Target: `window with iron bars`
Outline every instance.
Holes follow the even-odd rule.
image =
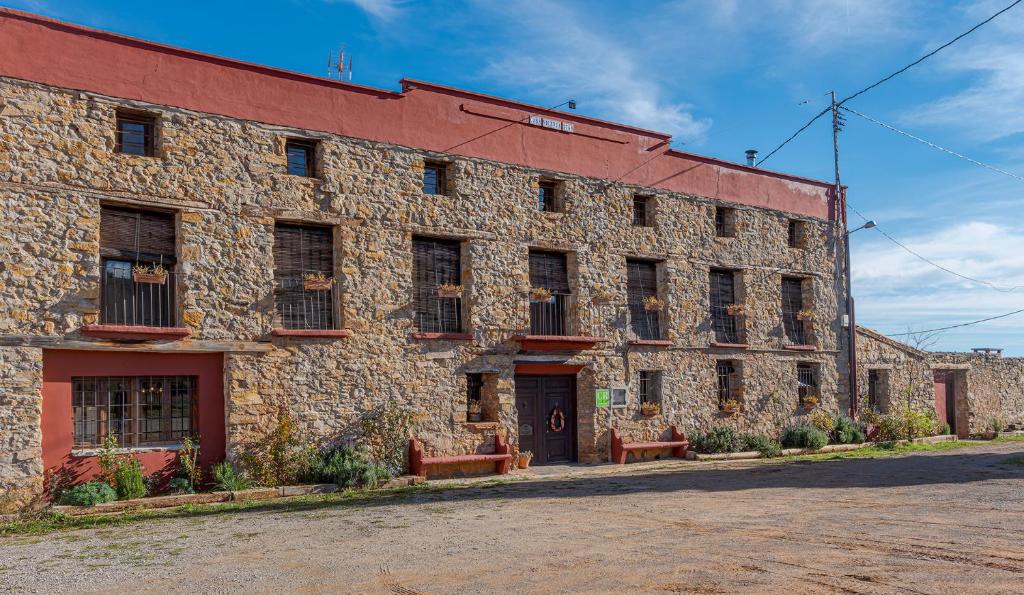
[[[175,254],[176,250],[175,218],[172,213],[102,205],[100,221],[100,323],[121,325],[168,327],[177,326]]]
[[[818,375],[816,367],[812,364],[804,363],[797,363],[797,380],[798,396],[801,401],[808,397],[819,397]]]
[[[316,142],[296,139],[287,139],[285,148],[287,163],[287,173],[291,175],[310,177],[316,177],[315,166]]]
[[[715,229],[717,237],[735,237],[735,220],[736,214],[735,209],[721,206],[716,206],[714,211],[715,221]]]
[[[538,210],[546,212],[557,212],[561,209],[558,203],[558,183],[550,180],[540,180],[538,187]]]
[[[661,403],[661,372],[652,370],[642,370],[638,372],[638,397],[639,403]]]
[[[116,133],[115,152],[139,156],[155,156],[155,150],[156,116],[130,112],[118,111],[116,115]]]
[[[887,381],[886,383],[887,370],[869,369],[868,374],[868,401],[867,405],[869,410],[885,413],[887,399],[886,391]]]
[[[805,223],[798,220],[790,219],[788,222],[788,246],[792,248],[804,248],[804,229]]]
[[[447,176],[448,163],[440,162],[427,161],[424,166],[423,183],[423,193],[430,195],[447,195]]]
[[[661,312],[655,308],[648,307],[646,300],[658,297],[657,282],[657,266],[656,262],[629,259],[627,263],[627,297],[630,319],[630,328],[638,340],[657,340],[661,338],[660,317]]]
[[[633,211],[632,226],[647,227],[652,226],[653,220],[652,200],[650,196],[634,195],[633,200]]]
[[[306,330],[334,330],[336,319],[333,230],[327,227],[281,223],[275,225],[274,246],[275,304],[283,327],[287,329]]]
[[[710,284],[710,301],[712,327],[716,342],[723,343],[741,343],[742,339],[738,315],[729,309],[736,303],[735,278],[735,271],[712,269],[709,276]]]
[[[471,373],[466,375],[467,383],[467,422],[477,422],[482,420],[482,401],[483,375],[480,373]]]
[[[718,399],[719,407],[722,408],[728,400],[738,400],[741,385],[735,362],[728,360],[719,360],[716,364]]]
[[[443,297],[438,293],[441,286],[461,286],[461,244],[457,241],[428,238],[413,238],[413,268],[415,323],[418,331],[425,332],[456,333],[463,332],[462,303],[462,296]]]
[[[75,447],[87,448],[101,446],[107,434],[113,434],[121,447],[159,444],[177,441],[194,434],[196,429],[196,378],[188,376],[143,376],[139,377],[72,377],[73,438]]]
[[[803,345],[807,344],[806,322],[803,318],[804,307],[803,300],[803,285],[806,280],[799,278],[783,277],[781,282],[782,312],[783,324],[786,340],[792,345]]]

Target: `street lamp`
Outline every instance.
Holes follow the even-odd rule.
[[[852,294],[852,285],[850,265],[850,250],[849,235],[862,229],[870,229],[876,227],[876,223],[872,220],[868,220],[861,226],[845,233],[845,278],[847,287],[846,302],[846,309],[848,321],[848,331],[849,361],[850,381],[849,385],[850,393],[850,416],[855,419],[858,412],[858,393],[856,351],[856,329],[853,299]]]

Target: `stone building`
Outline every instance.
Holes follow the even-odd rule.
[[[973,353],[924,351],[882,335],[866,327],[857,327],[856,348],[859,402],[861,407],[887,413],[896,399],[923,407],[934,407],[938,419],[949,424],[952,431],[962,437],[981,434],[993,428],[993,422],[997,420],[1007,429],[1024,429],[1024,358],[1003,358],[998,350],[977,350]]]
[[[535,453],[534,464],[601,461],[607,454],[609,418],[629,439],[654,438],[674,423],[686,431],[721,423],[748,430],[772,431],[804,412],[799,398],[816,394],[827,410],[846,410],[846,342],[842,340],[841,222],[830,184],[677,151],[666,134],[411,80],[396,92],[327,80],[141,41],[0,8],[0,196],[4,212],[0,251],[0,480],[7,509],[42,493],[46,475],[62,470],[84,479],[95,471],[95,447],[111,431],[153,472],[172,466],[182,436],[200,434],[205,465],[235,453],[241,441],[261,435],[287,410],[310,441],[346,440],[361,412],[387,404],[416,412],[416,433],[430,453],[487,452],[499,431],[515,446]],[[597,410],[594,392],[611,388],[614,408]],[[661,405],[651,418],[640,414],[644,401]],[[742,407],[735,416],[720,410],[732,398]]]

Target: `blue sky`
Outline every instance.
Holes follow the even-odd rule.
[[[267,2],[177,2],[173,11],[165,3],[105,0],[31,0],[2,4],[151,40],[323,76],[328,52],[344,44],[354,57],[354,82],[394,89],[403,75],[544,105],[577,99],[580,113],[671,132],[677,148],[738,161],[750,146],[766,153],[826,105],[830,89],[844,97],[920,56],[1007,5],[1010,1],[944,2],[937,0],[718,0],[663,2],[507,1],[298,0]],[[1024,285],[1024,183],[951,157],[851,115],[841,138],[843,182],[850,187],[850,203],[912,249],[963,274],[1005,286]],[[1024,8],[1023,4],[919,66],[850,103],[850,107],[926,139],[1024,177]],[[871,229],[854,233],[854,287],[860,322],[889,334],[944,326],[1024,308],[1024,288],[1004,292],[948,275],[910,256]],[[822,179],[832,179],[831,132],[824,118],[766,163],[766,167]],[[1020,315],[941,334],[933,348],[963,350],[977,346],[1005,347],[1007,354],[1024,355],[1024,316]]]

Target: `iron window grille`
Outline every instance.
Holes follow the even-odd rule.
[[[113,434],[121,447],[161,444],[177,441],[194,434],[197,427],[196,378],[188,376],[142,376],[138,377],[72,377],[73,442],[75,447],[85,448],[101,446],[107,434]]]
[[[127,113],[118,111],[116,115],[116,135],[115,150],[119,153],[141,156],[155,156],[155,147],[156,117],[133,113]]]
[[[543,180],[539,182],[538,193],[538,210],[546,212],[559,212],[559,206],[557,203],[557,183],[552,181]]]
[[[286,141],[285,148],[287,163],[287,174],[306,177],[315,177],[315,165],[316,143],[312,141],[306,141],[294,139],[290,139]]]
[[[801,317],[801,313],[804,309],[803,302],[803,279],[784,277],[781,284],[783,325],[786,338],[790,344],[799,345],[807,345],[807,337],[805,321]]]
[[[710,302],[712,327],[716,342],[723,343],[741,343],[740,325],[737,314],[730,313],[730,306],[735,304],[736,295],[735,288],[735,276],[733,271],[712,269],[710,273]]]
[[[647,196],[640,196],[638,195],[633,197],[633,217],[632,222],[633,226],[646,227],[651,225],[651,197]]]
[[[719,408],[723,408],[727,401],[737,398],[738,389],[740,385],[737,376],[737,371],[734,362],[727,360],[720,360],[716,364],[718,395]]]
[[[879,370],[872,369],[868,371],[868,409],[872,411],[880,411],[881,377]]]
[[[788,246],[791,248],[803,248],[803,223],[797,220],[791,220],[788,221]]]
[[[642,370],[638,374],[638,398],[640,403],[660,403],[661,399],[660,390],[660,371]]]
[[[480,373],[471,373],[467,375],[467,421],[473,421],[471,412],[475,405],[478,411],[481,405],[483,384],[483,375]]]
[[[424,167],[423,182],[423,190],[424,194],[433,195],[443,195],[447,194],[447,164],[440,162],[426,162]]]
[[[279,223],[275,225],[274,246],[275,304],[282,328],[305,330],[330,330],[336,328],[336,285],[334,281],[333,233],[332,228]],[[306,279],[322,278],[327,281],[321,285],[309,284]]]
[[[130,209],[105,205],[101,207],[100,232],[100,322],[106,324],[169,327],[177,326],[175,255],[176,242],[174,216],[170,213]],[[163,271],[165,275],[162,283],[136,281],[136,267]]]
[[[818,384],[818,376],[816,368],[812,364],[802,363],[797,364],[797,380],[798,396],[801,401],[808,397],[819,397]]]
[[[529,251],[529,275],[531,288],[544,288],[552,294],[548,301],[530,301],[530,335],[565,336],[572,333],[577,306],[572,295],[568,280],[567,258],[563,253],[539,251]]]
[[[439,297],[438,292],[439,285],[461,285],[461,244],[456,241],[425,238],[413,238],[413,269],[415,322],[417,330],[424,332],[456,333],[463,332],[462,297]]]
[[[715,227],[716,237],[733,237],[735,234],[735,210],[727,207],[716,206],[714,211]]]
[[[635,260],[627,260],[627,300],[630,317],[630,327],[634,335],[641,340],[656,340],[661,338],[660,319],[660,311],[646,308],[645,300],[652,298],[657,298],[657,266],[654,262]]]

